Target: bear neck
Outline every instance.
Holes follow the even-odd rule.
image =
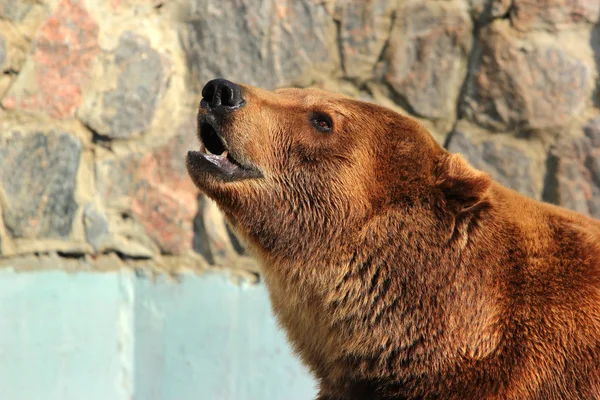
[[[349,370],[363,374],[359,379],[381,378],[381,364],[389,363],[390,380],[407,379],[416,374],[434,376],[452,365],[442,365],[439,354],[450,354],[445,360],[458,360],[462,357],[484,358],[497,348],[500,328],[497,318],[499,301],[494,290],[495,273],[461,263],[468,231],[470,241],[489,240],[489,233],[472,231],[478,219],[491,217],[487,215],[475,215],[459,221],[446,214],[437,214],[434,210],[416,206],[396,209],[362,223],[349,219],[346,224],[339,221],[343,234],[334,234],[329,242],[309,241],[299,247],[287,242],[290,251],[287,256],[274,256],[273,249],[254,245],[255,253],[264,265],[264,275],[275,313],[304,361],[318,377],[328,380],[345,380]],[[364,226],[361,230],[353,230],[352,226]]]

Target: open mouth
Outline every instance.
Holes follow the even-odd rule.
[[[199,130],[199,134],[201,142],[200,151],[192,151],[188,152],[188,164],[198,170],[209,173],[220,178],[225,181],[234,181],[244,179],[255,178],[261,176],[260,172],[256,168],[248,166],[235,159],[231,153],[226,141],[218,131],[219,127],[217,123],[208,118],[204,118],[200,121]]]

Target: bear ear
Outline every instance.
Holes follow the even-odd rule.
[[[446,203],[453,206],[457,212],[463,211],[485,200],[492,183],[492,181],[487,174],[474,168],[459,154],[448,154],[440,161],[437,177],[437,185],[442,191],[445,197]]]

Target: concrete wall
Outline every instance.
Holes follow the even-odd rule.
[[[131,400],[195,400],[199,399],[230,400],[310,399],[315,394],[314,383],[296,359],[291,355],[283,334],[277,327],[272,315],[265,290],[261,285],[233,285],[224,274],[184,275],[176,282],[160,278],[154,281],[149,277],[125,270],[103,273],[69,273],[61,271],[48,271],[33,273],[16,273],[11,268],[0,271],[0,398],[7,400]]]
[[[62,256],[115,254],[123,258],[147,259],[159,264],[167,256],[192,258],[198,254],[211,265],[236,266],[256,274],[246,261],[233,260],[235,247],[225,232],[212,229],[222,223],[220,215],[202,200],[185,172],[185,152],[198,147],[195,131],[195,115],[203,84],[217,76],[270,89],[282,86],[318,86],[387,106],[420,120],[449,150],[462,153],[476,167],[488,172],[494,179],[529,196],[562,205],[600,218],[600,100],[598,87],[600,59],[600,0],[369,0],[318,1],[299,0],[0,0],[0,258],[57,253]],[[163,270],[182,263],[165,261]]]

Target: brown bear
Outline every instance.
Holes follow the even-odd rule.
[[[529,199],[492,181],[486,174],[471,167],[460,155],[448,153],[418,122],[380,106],[313,89],[282,89],[271,92],[218,79],[205,85],[197,123],[202,150],[188,152],[187,169],[196,186],[216,202],[236,232],[261,263],[273,310],[298,355],[319,381],[319,399],[600,399],[600,222],[561,208]]]

